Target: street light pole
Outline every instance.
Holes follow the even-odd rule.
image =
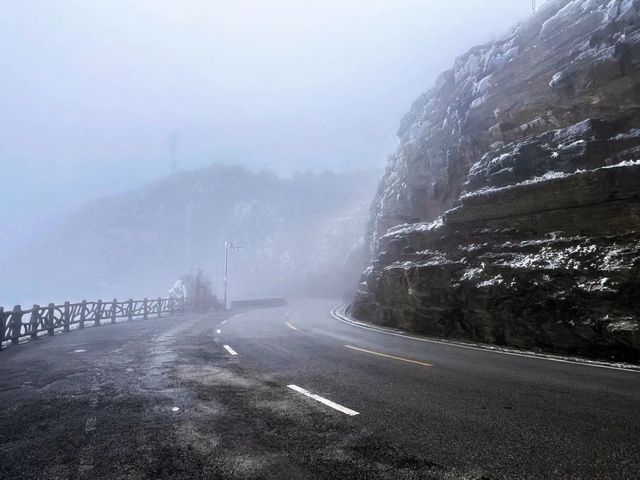
[[[226,312],[227,308],[227,301],[228,279],[228,258],[229,242],[225,240],[225,259],[224,282],[224,309]]]
[[[225,311],[227,310],[228,286],[228,281],[229,259],[229,250],[232,249],[239,250],[243,247],[238,247],[233,245],[233,243],[229,241],[225,241],[225,260],[224,283],[224,307]]]

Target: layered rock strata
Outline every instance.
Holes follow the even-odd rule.
[[[543,9],[504,38],[473,49],[456,61],[453,69],[441,75],[434,88],[418,99],[400,124],[400,146],[389,162],[372,208],[369,236],[372,259],[351,309],[358,318],[438,336],[462,338],[505,345],[637,362],[640,358],[640,52],[640,1],[623,0],[549,1]]]

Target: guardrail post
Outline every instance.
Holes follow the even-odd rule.
[[[12,312],[11,317],[10,323],[11,333],[11,344],[16,346],[19,342],[20,333],[22,322],[22,314],[21,305],[15,305]]]
[[[54,319],[54,314],[55,304],[51,303],[49,303],[48,307],[46,320],[47,326],[47,333],[49,336],[53,336],[55,332]]]
[[[95,313],[95,319],[94,326],[100,326],[100,322],[102,314],[102,301],[100,298],[97,302]]]
[[[87,301],[83,299],[81,306],[81,312],[80,317],[79,328],[82,329],[85,327],[86,313],[86,309]]]
[[[147,320],[146,319],[148,318],[148,299],[146,298],[144,298],[143,305],[143,319]]]
[[[128,320],[131,321],[133,317],[133,299],[129,299],[128,301],[127,314]]]
[[[32,340],[37,339],[38,323],[40,316],[40,306],[34,303],[32,310],[30,321],[30,336]]]
[[[163,301],[162,303],[162,298],[158,298],[158,302],[157,315],[159,317],[161,317],[162,313],[162,307]]]
[[[71,322],[70,315],[71,315],[70,308],[70,303],[71,302],[67,301],[64,304],[64,308],[63,321],[64,325],[63,330],[65,332],[69,332],[70,330],[70,320]]]
[[[116,323],[116,317],[117,303],[117,299],[114,298],[112,303],[111,314],[111,323],[114,324]]]

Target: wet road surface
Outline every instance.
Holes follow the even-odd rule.
[[[640,373],[509,355],[415,340],[346,324],[329,314],[336,301],[304,300],[282,307],[225,314],[186,315],[91,328],[23,344],[0,351],[0,478],[15,479],[218,479],[360,479],[507,479],[640,479]]]

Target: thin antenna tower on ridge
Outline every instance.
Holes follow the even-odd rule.
[[[177,151],[178,138],[178,134],[174,133],[170,139],[170,148],[171,172],[172,174],[176,173],[178,165],[178,161],[176,153]]]

